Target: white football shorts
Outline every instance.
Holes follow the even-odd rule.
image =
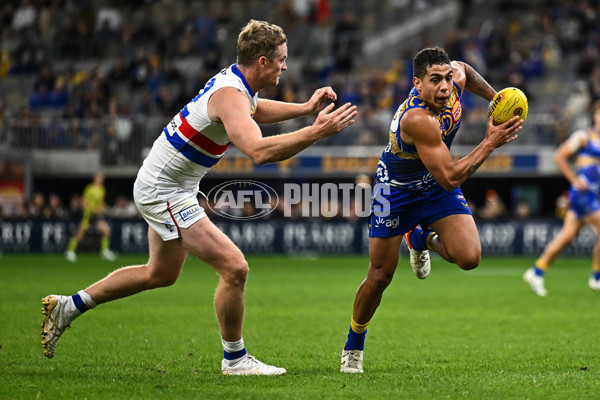
[[[163,190],[145,185],[138,180],[134,185],[133,195],[135,203],[140,213],[152,229],[155,230],[164,241],[172,240],[181,237],[180,229],[185,229],[206,216],[205,210],[199,204],[196,191],[183,191]]]

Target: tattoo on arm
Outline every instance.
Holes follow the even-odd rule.
[[[491,101],[494,96],[496,92],[482,76],[476,71],[472,67],[465,63],[465,68],[466,80],[465,89],[489,101]]]
[[[467,172],[467,178],[471,177],[482,164],[484,162],[480,162],[480,163],[475,164],[469,167],[468,171]]]

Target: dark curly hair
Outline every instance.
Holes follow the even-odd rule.
[[[445,50],[437,46],[432,48],[425,48],[419,51],[416,55],[413,60],[413,75],[418,78],[423,79],[427,73],[427,69],[433,65],[442,65],[446,64],[450,65],[451,62],[448,55]]]

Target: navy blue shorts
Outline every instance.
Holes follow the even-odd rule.
[[[574,211],[578,218],[582,218],[595,212],[600,210],[600,204],[598,196],[595,192],[589,191],[578,191],[571,188],[569,194],[571,205],[571,209]]]
[[[369,224],[369,237],[393,237],[403,235],[419,224],[423,229],[429,227],[432,223],[449,215],[462,214],[472,215],[464,196],[460,188],[449,192],[440,187],[426,192],[414,192],[402,191],[386,185],[382,188],[380,183],[374,187]]]

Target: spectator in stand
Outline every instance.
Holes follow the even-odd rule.
[[[22,0],[20,5],[15,11],[12,22],[12,27],[15,31],[19,31],[27,29],[33,27],[36,20],[37,11],[35,7],[32,5],[30,0]]]
[[[488,189],[485,194],[485,198],[483,206],[479,209],[478,216],[483,219],[493,219],[505,217],[507,216],[507,211],[503,201],[497,191],[493,189]]]
[[[520,200],[519,200],[515,208],[515,217],[518,219],[527,219],[531,217],[531,208],[530,204],[527,200],[523,199],[522,199]]]
[[[127,64],[123,58],[118,58],[114,63],[107,77],[109,82],[116,83],[123,83],[128,81],[131,73],[128,68]]]
[[[96,16],[96,31],[100,31],[104,29],[109,31],[115,33],[119,32],[122,26],[122,21],[123,19],[119,8],[114,6],[113,1],[105,0],[102,5],[98,10]]]
[[[564,191],[566,192],[561,193],[555,202],[555,215],[557,218],[564,219],[568,210],[569,210],[570,206],[569,191]]]
[[[66,209],[63,205],[60,196],[54,192],[49,195],[48,200],[48,204],[45,208],[43,212],[43,217],[49,219],[65,219],[69,217],[68,213]]]
[[[83,202],[82,197],[78,194],[73,194],[70,199],[68,209],[69,215],[75,218],[81,218],[83,213],[83,208],[82,204]]]
[[[48,93],[47,100],[47,105],[54,109],[62,109],[68,105],[69,97],[67,90],[65,78],[61,76],[56,79],[55,85],[52,90]]]
[[[120,194],[116,199],[115,203],[112,208],[110,208],[107,214],[112,218],[122,219],[126,219],[137,218],[140,216],[138,211],[133,201],[125,196]]]
[[[31,218],[43,218],[43,212],[46,206],[45,196],[40,192],[35,192],[27,206],[27,215]]]
[[[360,28],[352,11],[346,10],[335,26],[333,34],[334,40],[332,49],[335,61],[335,69],[339,72],[351,72],[354,67],[354,57],[356,53],[356,49],[360,48]]]

